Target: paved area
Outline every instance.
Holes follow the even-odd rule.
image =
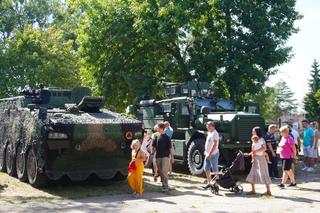
[[[222,212],[297,212],[319,212],[320,206],[320,170],[318,167],[315,173],[305,173],[299,172],[298,177],[298,187],[288,187],[281,189],[276,186],[280,180],[273,180],[272,190],[273,196],[260,196],[265,190],[264,185],[258,185],[257,189],[258,195],[250,196],[244,194],[237,194],[221,189],[220,195],[214,195],[209,191],[202,190],[200,187],[203,183],[203,178],[190,178],[190,176],[182,174],[178,174],[173,177],[171,183],[175,189],[165,194],[158,192],[160,184],[152,182],[151,177],[145,177],[146,192],[143,198],[134,198],[126,192],[122,194],[110,195],[77,199],[58,198],[32,199],[23,200],[23,196],[16,195],[5,199],[0,199],[0,212],[50,212],[54,211],[71,212]],[[244,191],[249,191],[250,187],[248,183],[243,183]],[[154,188],[148,192],[148,185],[152,185]]]

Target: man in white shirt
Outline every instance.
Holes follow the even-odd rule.
[[[206,127],[208,131],[208,133],[205,145],[205,149],[204,156],[205,154],[204,168],[206,175],[208,183],[207,185],[202,188],[206,189],[209,188],[211,179],[212,179],[210,174],[211,170],[213,172],[218,172],[218,168],[219,150],[218,148],[219,144],[219,135],[215,128],[215,124],[211,121],[209,121],[206,125]]]

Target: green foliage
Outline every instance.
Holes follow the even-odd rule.
[[[3,78],[0,78],[0,97],[6,94],[17,94],[18,89],[27,85],[34,86],[38,83],[42,83],[47,86],[67,87],[69,88],[79,84],[80,80],[78,72],[79,68],[78,63],[78,58],[74,42],[75,38],[72,33],[76,26],[72,25],[68,13],[68,8],[59,0],[31,0],[27,1],[15,0],[6,0],[1,2],[0,11],[0,74]],[[77,19],[73,18],[74,22]]]
[[[309,91],[305,97],[304,102],[306,113],[306,118],[310,120],[315,120],[320,121],[320,72],[319,63],[315,60],[314,59],[312,66],[310,83],[309,84]]]
[[[291,48],[285,46],[285,42],[291,34],[297,32],[293,25],[295,20],[301,18],[295,10],[295,0],[254,0],[244,0],[240,1],[230,0],[215,1],[217,6],[219,23],[223,25],[223,30],[220,38],[223,45],[223,66],[225,69],[219,77],[226,82],[232,99],[238,102],[242,102],[246,93],[253,94],[260,90],[270,75],[277,73],[275,67],[289,60]]]
[[[293,26],[293,22],[301,17],[294,9],[295,4],[294,0],[253,1],[249,0],[242,1],[228,0],[219,1],[187,0],[180,1],[166,0],[91,0],[87,1],[79,0],[74,4],[82,13],[78,42],[82,59],[81,64],[81,75],[85,84],[94,88],[95,93],[105,95],[108,105],[118,110],[123,110],[126,105],[137,101],[136,97],[144,95],[153,96],[157,95],[162,82],[167,81],[176,81],[180,82],[192,79],[190,71],[195,69],[200,81],[211,81],[216,80],[213,85],[216,90],[216,94],[228,96],[239,103],[245,99],[244,93],[254,94],[261,89],[268,77],[276,72],[274,67],[287,61],[290,57],[290,48],[285,46],[285,42],[296,30]]]
[[[265,118],[267,122],[277,122],[281,116],[293,113],[297,110],[297,101],[293,98],[294,94],[289,88],[286,82],[281,80],[273,87],[266,87],[256,95],[252,97],[251,101],[252,100],[260,105],[260,109],[261,115]]]

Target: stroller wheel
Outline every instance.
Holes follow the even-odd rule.
[[[211,190],[212,194],[218,195],[219,193],[219,186],[215,185],[213,185],[210,190]]]
[[[241,185],[237,185],[234,189],[234,192],[237,193],[242,193],[243,191],[243,187]]]

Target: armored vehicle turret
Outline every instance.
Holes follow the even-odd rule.
[[[142,129],[142,124],[139,120],[130,119],[120,114],[102,108],[104,104],[104,97],[93,97],[89,88],[76,88],[72,90],[44,87],[37,89],[28,89],[23,91],[21,96],[0,99],[0,170],[12,176],[16,176],[22,181],[28,181],[31,185],[38,187],[46,185],[47,180],[57,180],[66,175],[72,180],[84,180],[93,173],[102,179],[110,179],[116,176],[125,177],[127,173],[127,166],[130,159],[130,144],[133,139]]]
[[[209,83],[192,81],[185,83],[168,83],[164,84],[165,98],[160,100],[150,99],[152,100],[142,100],[140,103],[140,111],[145,128],[153,128],[154,125],[160,122],[169,121],[174,131],[172,138],[173,145],[175,152],[175,159],[187,165],[191,173],[196,175],[203,173],[204,152],[204,148],[207,132],[205,124],[209,121],[213,121],[220,136],[220,141],[219,145],[221,156],[220,162],[227,163],[231,161],[237,150],[249,151],[251,147],[251,142],[250,140],[253,127],[259,126],[264,129],[265,123],[264,119],[258,114],[258,106],[252,103],[248,103],[242,106],[241,110],[237,110],[233,101],[214,98],[208,84]]]

